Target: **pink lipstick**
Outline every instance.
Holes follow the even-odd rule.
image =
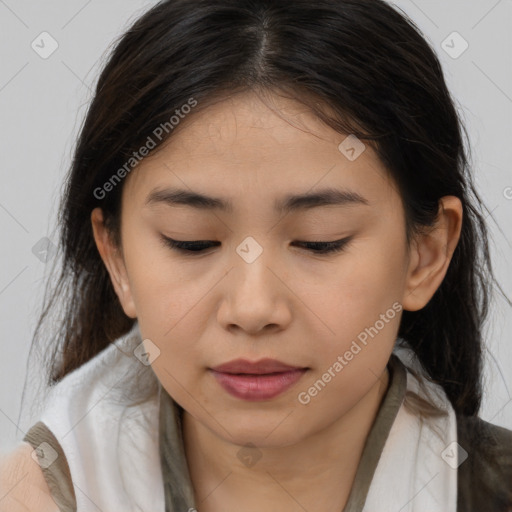
[[[217,366],[211,369],[214,376],[221,386],[229,393],[237,398],[252,401],[268,400],[277,396],[288,389],[299,380],[308,369],[289,365],[273,359],[266,358],[256,362],[252,362],[244,359],[238,359]]]

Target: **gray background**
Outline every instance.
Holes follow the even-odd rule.
[[[57,243],[54,231],[57,204],[64,176],[70,163],[74,142],[91,96],[91,91],[109,44],[154,2],[139,0],[50,0],[43,2],[23,0],[0,0],[0,112],[1,126],[0,149],[0,230],[3,242],[0,249],[0,318],[3,335],[0,362],[0,454],[10,450],[37,417],[37,412],[27,412],[20,418],[20,405],[29,346],[41,303],[44,281],[50,266],[41,255],[45,236]],[[508,0],[435,0],[402,0],[393,3],[405,11],[419,26],[440,56],[448,83],[470,132],[477,187],[501,230],[488,218],[494,241],[491,250],[497,277],[507,295],[512,297],[512,235],[512,173],[510,169],[512,157],[512,2]],[[488,421],[512,429],[512,345],[511,340],[512,312],[498,296],[486,330],[485,397],[481,416]],[[57,50],[44,60],[31,46],[33,41],[48,50],[52,41],[41,32],[48,32],[58,44]]]

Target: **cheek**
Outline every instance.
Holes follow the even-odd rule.
[[[125,258],[128,275],[130,276],[130,289],[136,308],[139,322],[149,324],[153,333],[159,325],[156,333],[160,337],[171,329],[193,307],[201,292],[199,283],[188,274],[183,271],[183,263],[177,264],[171,256],[171,249],[163,246],[156,235],[148,229],[127,235],[125,245]]]
[[[325,279],[322,284],[318,284],[316,290],[307,294],[314,302],[313,310],[317,312],[323,324],[325,355],[332,360],[349,350],[353,342],[357,342],[362,349],[354,358],[364,363],[370,363],[373,357],[387,356],[394,342],[399,325],[405,260],[402,255],[393,250],[392,246],[380,243],[378,239],[365,245],[365,249],[356,251],[344,259],[340,257],[340,264],[331,271],[329,279]],[[372,351],[367,349],[372,344]],[[353,351],[358,351],[356,346]]]
[[[168,332],[162,332],[162,324],[154,317],[146,316],[145,321],[139,320],[141,332],[145,338],[149,338],[156,346],[158,355],[151,364],[153,371],[164,388],[180,405],[189,404],[186,408],[190,408],[191,396],[200,397],[200,389],[196,387],[204,370],[200,363],[201,353],[198,346],[193,343],[195,333],[189,329],[180,329],[180,323]]]

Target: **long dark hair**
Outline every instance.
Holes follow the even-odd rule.
[[[93,192],[107,182],[148,140],[158,126],[169,125],[170,118],[193,97],[197,104],[189,116],[215,101],[244,90],[279,93],[303,102],[323,121],[341,133],[352,134],[372,145],[389,171],[401,195],[405,209],[407,238],[435,223],[440,197],[455,195],[463,202],[463,231],[444,280],[426,307],[417,312],[404,311],[398,334],[409,342],[432,380],[443,386],[457,414],[477,415],[481,403],[482,351],[482,328],[489,309],[492,283],[497,284],[491,265],[483,204],[474,187],[470,173],[469,138],[446,85],[439,60],[414,23],[405,15],[381,0],[164,0],[143,14],[116,42],[99,78],[94,95],[80,132],[59,210],[61,265],[59,276],[51,279],[34,336],[33,345],[43,332],[44,319],[58,307],[60,316],[47,355],[50,385],[79,367],[132,327],[134,320],[124,314],[94,242],[90,218],[91,210],[100,205],[114,240],[119,243],[120,200],[123,181],[102,197]],[[157,152],[176,130],[166,130],[161,138],[153,137]]]

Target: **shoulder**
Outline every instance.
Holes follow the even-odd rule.
[[[13,451],[3,456],[0,460],[0,512],[59,512],[59,508],[52,497],[41,467],[32,457],[33,449],[29,443],[21,442]]]
[[[488,510],[508,512],[512,509],[512,431],[508,429],[495,425],[475,416],[457,416],[457,425],[458,443],[466,452],[460,460],[458,473],[459,510],[470,511],[475,510]]]

